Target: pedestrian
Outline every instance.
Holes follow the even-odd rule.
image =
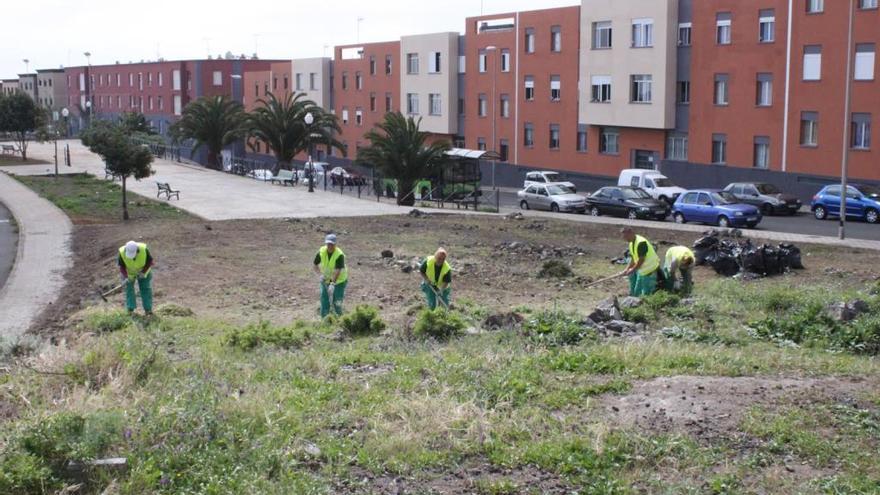
[[[432,310],[436,308],[439,298],[444,307],[448,309],[450,302],[452,274],[452,270],[450,265],[447,261],[447,251],[441,247],[436,250],[434,255],[427,258],[420,266],[420,272],[423,279],[421,286],[422,291],[425,295],[428,307]]]
[[[337,238],[336,234],[328,234],[325,238],[325,245],[319,249],[314,259],[314,272],[320,276],[320,310],[322,319],[330,314],[331,306],[336,315],[342,315],[342,308],[348,276],[348,272],[345,262],[345,253],[336,246]]]
[[[630,296],[639,297],[652,294],[656,290],[657,282],[657,273],[660,267],[660,260],[654,248],[648,240],[642,236],[637,234],[629,227],[624,227],[621,231],[622,237],[629,243],[630,262],[623,274],[629,276],[630,288]]]
[[[673,246],[668,249],[665,255],[664,272],[665,283],[667,290],[675,291],[686,297],[691,295],[693,285],[692,276],[692,272],[695,261],[695,256],[692,250],[685,246]],[[680,281],[678,277],[679,272],[681,276]]]
[[[151,282],[152,278],[152,268],[154,260],[146,244],[129,241],[123,246],[119,248],[118,262],[122,283],[125,287],[126,301],[126,306],[129,313],[133,313],[137,306],[137,302],[134,285],[136,280],[141,298],[142,305],[146,315],[151,317],[153,307]]]

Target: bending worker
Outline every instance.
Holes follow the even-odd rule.
[[[330,313],[331,299],[334,312],[338,315],[342,315],[342,308],[348,275],[345,263],[345,255],[341,249],[336,246],[337,238],[336,234],[328,234],[325,238],[325,245],[319,249],[314,259],[314,272],[320,276],[320,310],[322,319]]]
[[[122,282],[125,286],[126,306],[129,313],[133,313],[137,306],[134,284],[136,279],[143,308],[147,316],[152,316],[152,290],[151,286],[153,259],[146,244],[129,241],[123,246],[119,248],[118,263]]]
[[[657,273],[660,267],[660,260],[654,248],[649,241],[640,235],[636,235],[630,227],[626,227],[621,230],[622,237],[629,243],[630,262],[623,274],[629,276],[630,288],[630,296],[639,297],[652,294],[656,290],[657,280]]]
[[[450,303],[452,272],[451,267],[447,261],[447,251],[441,247],[437,249],[436,253],[432,256],[428,257],[420,266],[420,272],[423,279],[421,286],[422,291],[425,295],[428,306],[431,310],[436,309],[438,296],[447,310]]]
[[[668,249],[665,255],[664,273],[666,288],[680,293],[685,296],[690,296],[693,286],[692,277],[692,271],[695,261],[695,256],[692,250],[685,246],[673,246]],[[681,281],[676,277],[680,271],[681,277]]]

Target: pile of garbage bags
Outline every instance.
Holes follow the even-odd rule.
[[[745,277],[752,278],[776,275],[785,273],[793,269],[804,269],[800,250],[797,246],[790,244],[780,244],[774,247],[768,244],[758,245],[753,244],[751,240],[740,240],[727,234],[721,234],[716,231],[711,231],[694,243],[693,248],[697,265],[709,265],[720,275],[731,277],[741,274]]]

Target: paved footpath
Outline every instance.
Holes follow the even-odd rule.
[[[0,340],[13,341],[27,330],[46,306],[56,301],[65,283],[64,274],[72,262],[70,247],[72,227],[70,220],[60,209],[4,173],[0,173],[0,201],[5,204],[17,221],[19,229],[18,249],[15,263],[5,285],[0,290]]]

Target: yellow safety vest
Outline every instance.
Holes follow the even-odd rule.
[[[689,258],[695,261],[695,256],[692,250],[685,246],[673,246],[666,251],[665,258],[665,268],[669,270],[674,262],[680,267],[684,259]]]
[[[119,254],[126,268],[129,278],[134,278],[142,271],[146,264],[147,258],[147,245],[144,243],[137,243],[138,247],[138,251],[134,259],[131,259],[125,256],[125,247],[123,246],[119,248]],[[150,267],[143,275],[147,275],[151,271]]]
[[[640,235],[636,235],[636,239],[629,246],[631,258],[634,263],[638,263],[640,259],[638,253],[638,245],[644,242],[647,246],[647,253],[645,259],[638,272],[641,275],[645,276],[650,275],[656,271],[660,266],[660,260],[656,253],[654,248],[649,241]]]
[[[336,269],[336,262],[340,256],[344,256],[344,252],[338,247],[336,247],[331,255],[329,254],[326,246],[322,246],[319,251],[320,259],[320,268],[323,275],[326,280],[331,280]],[[348,273],[347,266],[341,270],[339,276],[336,280],[336,284],[340,284],[346,282]]]
[[[436,261],[434,256],[429,256],[426,261],[426,275],[432,285],[437,281],[436,274]],[[441,283],[446,275],[451,272],[451,267],[448,262],[444,260],[443,264],[440,269],[440,275],[439,282]]]

